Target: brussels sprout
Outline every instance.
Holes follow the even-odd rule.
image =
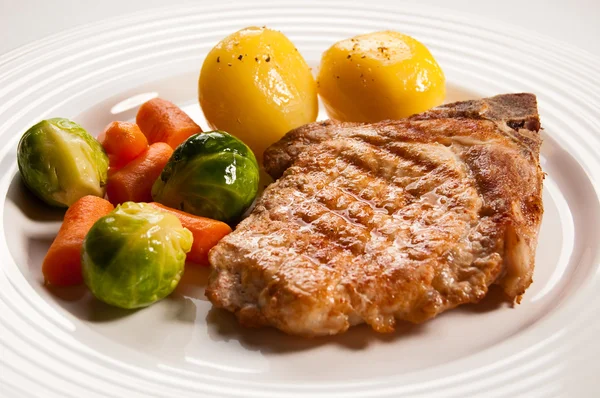
[[[193,238],[191,232],[183,227],[176,217],[144,203],[126,202],[107,215],[99,219],[92,227],[85,238],[82,251],[82,272],[85,283],[97,298],[109,304],[119,307],[129,309],[147,306],[169,295],[176,287],[183,272],[187,252],[191,249]]]
[[[152,189],[152,196],[154,200],[170,207],[177,208],[186,212],[227,222],[232,222],[239,218],[252,203],[258,191],[259,177],[259,168],[253,152],[242,142],[224,131],[213,131],[194,135],[177,147]]]
[[[108,158],[99,142],[95,139],[79,125],[67,119],[61,118],[54,118],[39,122],[24,133],[19,143],[17,153],[18,166],[23,180],[30,190],[47,203],[54,206],[67,207],[82,197],[87,195],[104,196],[108,167]]]

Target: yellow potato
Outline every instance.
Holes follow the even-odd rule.
[[[316,83],[306,62],[290,40],[280,32],[264,28],[250,27],[239,31],[225,38],[213,48],[207,56],[202,67],[199,80],[199,100],[205,116],[211,127],[229,132],[248,144],[260,160],[266,147],[279,140],[287,131],[304,124],[315,121],[318,111],[318,100]]]
[[[445,97],[445,80],[443,72],[427,48],[415,39],[397,32],[386,31],[362,35],[336,43],[323,54],[318,79],[319,93],[331,118],[344,121],[373,122],[389,119],[400,119],[421,112],[441,104]]]

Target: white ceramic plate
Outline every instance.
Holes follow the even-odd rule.
[[[0,207],[4,213],[0,230],[0,395],[8,397],[226,397],[323,396],[363,397],[438,396],[596,396],[600,391],[597,378],[600,367],[600,249],[600,207],[598,197],[600,169],[600,60],[510,26],[500,26],[441,10],[410,6],[394,9],[342,3],[299,2],[282,5],[263,3],[168,9],[135,15],[74,30],[24,47],[0,58]],[[39,263],[58,229],[62,213],[44,206],[25,191],[17,176],[15,156],[17,139],[30,126],[42,118],[58,116],[72,118],[96,134],[111,121],[133,119],[138,104],[158,94],[179,104],[205,127],[196,99],[197,75],[206,53],[218,40],[241,27],[264,24],[286,32],[312,66],[317,66],[321,52],[336,41],[360,33],[390,28],[410,34],[427,44],[446,72],[449,85],[449,101],[512,92],[530,91],[538,95],[543,131],[542,165],[547,175],[544,186],[545,215],[541,229],[534,282],[520,305],[513,309],[500,302],[496,289],[482,303],[456,309],[420,326],[404,325],[393,335],[378,335],[361,325],[338,337],[307,340],[290,337],[271,329],[249,330],[240,328],[230,314],[214,310],[204,296],[205,270],[189,268],[175,295],[155,305],[132,313],[113,309],[93,299],[84,288],[49,290],[43,286]]]

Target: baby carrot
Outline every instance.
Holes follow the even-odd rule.
[[[158,142],[149,146],[146,151],[141,154],[122,168],[113,173],[109,173],[106,190],[109,201],[115,205],[128,201],[141,202],[149,202],[152,200],[151,193],[152,186],[161,173],[164,167],[167,163],[173,152],[172,148],[166,143]]]
[[[42,266],[42,270],[46,283],[63,286],[79,284],[83,282],[81,268],[81,251],[84,239],[87,233],[96,221],[113,210],[113,205],[104,199],[89,195],[81,198],[69,207],[56,237],[45,256]]]
[[[133,123],[115,121],[109,124],[104,131],[100,135],[98,139],[104,148],[109,158],[110,167],[114,169],[118,169],[124,166],[138,156],[148,148],[148,143],[146,138],[137,125]]]
[[[176,105],[164,99],[155,98],[141,105],[136,116],[136,122],[150,143],[160,142],[164,142],[168,144],[174,149],[180,144],[192,135],[202,131],[200,127],[184,112]]]
[[[178,217],[183,226],[192,232],[193,236],[193,242],[191,250],[187,255],[187,261],[203,265],[209,265],[208,260],[208,252],[214,246],[226,235],[232,231],[228,225],[220,221],[215,220],[199,216],[192,215],[182,211],[170,208],[152,201],[151,205],[161,210],[174,215]]]

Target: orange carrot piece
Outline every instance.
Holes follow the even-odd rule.
[[[174,149],[185,140],[191,136],[202,131],[200,127],[184,112],[176,105],[166,100],[158,98],[154,98],[141,105],[136,116],[136,122],[139,127],[150,143],[160,142],[164,142],[168,144]]]
[[[99,197],[89,195],[81,198],[69,207],[56,237],[45,256],[42,266],[42,270],[46,283],[62,286],[74,285],[83,283],[81,267],[81,252],[85,236],[97,220],[111,212],[114,208],[111,203]]]
[[[149,146],[147,150],[123,167],[113,173],[109,173],[106,190],[109,201],[115,205],[128,201],[141,202],[148,202],[152,201],[151,192],[152,186],[161,173],[173,153],[173,149],[166,143],[158,142]]]
[[[103,132],[99,135],[98,139],[104,148],[109,158],[109,163],[111,168],[118,169],[124,166],[138,156],[148,148],[148,142],[145,135],[141,131],[137,125],[133,123],[115,121],[109,124]]]
[[[193,236],[193,242],[191,250],[187,255],[187,261],[201,265],[209,265],[208,258],[208,252],[213,247],[226,235],[232,231],[228,224],[215,220],[199,216],[192,215],[182,211],[170,208],[152,201],[151,205],[163,211],[170,213],[178,217],[183,226],[192,232]]]

